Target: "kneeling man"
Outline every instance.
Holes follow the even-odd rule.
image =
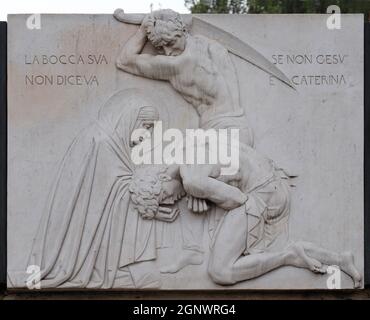
[[[208,273],[214,282],[224,285],[230,285],[260,276],[272,270],[282,266],[291,266],[308,269],[317,273],[326,273],[326,268],[322,265],[337,265],[352,278],[356,287],[361,286],[361,277],[354,264],[353,254],[349,253],[335,253],[308,242],[295,242],[288,245],[288,223],[290,211],[290,192],[288,183],[276,168],[273,162],[258,153],[255,149],[242,144],[240,155],[240,168],[237,174],[230,176],[221,176],[221,165],[172,165],[170,171],[178,171],[179,175],[172,175],[182,180],[183,187],[190,196],[200,199],[206,199],[225,211],[213,236],[208,269]]]

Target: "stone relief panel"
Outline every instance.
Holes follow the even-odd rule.
[[[149,14],[126,14],[120,8],[111,15],[44,15],[41,30],[26,30],[26,15],[9,16],[9,106],[8,287],[36,289],[57,288],[114,289],[274,289],[363,288],[363,283],[363,24],[360,15],[344,15],[342,31],[327,30],[324,16],[180,15],[169,9],[155,11]],[[237,166],[232,173],[225,171],[224,162],[193,163],[187,162],[135,163],[132,152],[149,147],[151,156],[164,146],[155,138],[167,130],[174,136],[188,137],[189,128],[212,132],[238,132]],[[187,155],[193,145],[175,139],[172,149]],[[226,153],[233,152],[235,139],[226,140]],[[213,150],[210,140],[204,140],[203,147],[208,153]]]

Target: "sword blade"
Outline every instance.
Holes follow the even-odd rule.
[[[292,88],[295,89],[287,76],[272,63],[256,50],[232,34],[220,28],[197,17],[192,16],[191,33],[194,35],[199,34],[219,42],[231,53],[273,76],[287,85]]]

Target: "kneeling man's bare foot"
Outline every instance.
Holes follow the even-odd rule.
[[[356,268],[354,262],[354,257],[352,253],[350,252],[346,252],[342,254],[341,253],[341,258],[340,269],[347,274],[353,279],[355,288],[361,288],[362,278],[360,274]]]
[[[327,269],[321,262],[313,258],[308,256],[305,251],[303,243],[298,241],[288,246],[287,251],[287,265],[295,266],[295,267],[308,269],[314,273],[325,274]]]
[[[203,263],[203,253],[197,251],[189,250],[184,250],[181,256],[174,263],[167,266],[162,267],[160,270],[161,273],[175,273],[179,271],[185,267],[189,265],[199,265]]]

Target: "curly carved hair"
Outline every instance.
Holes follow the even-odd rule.
[[[162,182],[166,181],[170,181],[172,178],[166,173],[168,166],[148,166],[136,170],[131,183],[129,187],[129,191],[131,192],[131,199],[134,204],[135,208],[143,219],[153,219],[159,207]]]
[[[146,32],[148,38],[155,48],[160,48],[168,44],[173,39],[175,35],[179,34],[181,35],[187,33],[186,27],[180,15],[176,12],[170,9],[164,9],[162,10],[154,11],[151,15],[146,22],[145,27]]]

